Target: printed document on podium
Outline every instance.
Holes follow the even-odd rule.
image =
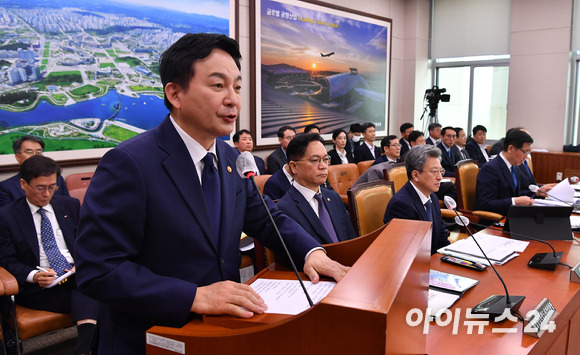
[[[268,308],[265,313],[273,313],[295,315],[300,313],[308,309],[309,305],[301,286],[297,280],[259,279],[250,285],[264,300]],[[337,282],[327,281],[319,281],[316,285],[309,281],[303,281],[313,303],[316,304],[322,300],[335,286]]]

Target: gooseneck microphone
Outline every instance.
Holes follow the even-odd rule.
[[[521,238],[533,240],[548,245],[552,249],[552,253],[538,253],[533,256],[528,263],[528,267],[549,270],[555,270],[558,264],[570,267],[564,263],[560,263],[560,261],[563,256],[563,252],[556,252],[553,246],[549,242],[529,236],[513,232],[498,229],[488,226],[476,223],[470,222],[466,217],[462,216],[463,221],[467,220],[466,224],[470,224],[481,228],[494,230],[502,232],[507,234],[516,236]],[[458,224],[460,224],[456,216],[455,221]]]
[[[487,298],[474,307],[471,312],[478,314],[487,314],[494,317],[498,317],[504,313],[505,309],[509,309],[511,314],[517,311],[523,302],[526,296],[510,296],[506,284],[489,259],[483,249],[479,244],[476,239],[467,226],[465,222],[458,213],[456,208],[457,206],[455,200],[448,196],[444,196],[444,202],[447,208],[454,211],[457,216],[461,224],[465,228],[484,256],[502,284],[505,291],[505,295],[493,295]]]
[[[236,168],[239,175],[243,178],[249,178],[257,192],[273,226],[280,241],[291,264],[292,268],[296,275],[311,308],[314,305],[305,287],[297,269],[276,224],[258,187],[254,179],[255,174],[258,170],[253,155],[248,151],[243,151],[238,157],[236,161]]]
[[[574,210],[580,209],[580,203],[578,202],[572,202],[563,200],[547,192],[540,191],[540,187],[536,185],[532,184],[531,183],[528,187],[530,191],[534,192],[535,193],[538,191],[553,199],[563,203],[569,206],[573,207]]]

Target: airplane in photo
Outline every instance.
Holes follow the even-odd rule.
[[[331,52],[327,54],[320,53],[321,57],[329,57],[334,54],[335,54],[335,52]]]

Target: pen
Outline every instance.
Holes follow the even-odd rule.
[[[38,266],[35,268],[43,272],[49,272],[49,271],[39,266]]]

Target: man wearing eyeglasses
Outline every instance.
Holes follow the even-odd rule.
[[[26,194],[0,209],[0,265],[8,270],[18,280],[19,292],[15,299],[16,303],[29,308],[66,314],[70,314],[76,323],[79,334],[74,354],[90,354],[93,336],[95,332],[99,306],[98,302],[77,291],[75,275],[69,276],[66,281],[48,288],[56,279],[74,268],[75,262],[73,257],[80,204],[78,200],[67,196],[54,196],[58,190],[57,179],[60,174],[60,169],[55,161],[41,155],[34,155],[22,163],[20,170],[20,187]]]
[[[389,162],[394,163],[398,162],[401,154],[401,145],[396,135],[390,135],[385,137],[381,141],[381,149],[383,150],[383,154],[374,161],[373,165],[382,164],[380,163]]]
[[[436,253],[439,248],[449,245],[448,237],[449,233],[445,227],[442,219],[438,199],[435,193],[439,190],[442,178],[445,172],[440,163],[441,151],[434,145],[418,145],[409,150],[405,159],[405,165],[409,181],[392,197],[387,206],[384,217],[384,222],[387,223],[394,218],[428,221],[432,222],[431,254]]]
[[[504,147],[502,152],[498,156],[482,166],[478,174],[476,184],[475,209],[489,211],[507,215],[510,205],[530,205],[534,202],[532,197],[539,196],[543,196],[556,184],[548,184],[544,185],[535,193],[531,192],[528,188],[526,181],[522,175],[523,171],[519,166],[523,164],[528,154],[530,154],[533,141],[532,137],[527,133],[521,130],[513,130],[507,134],[504,140]]]
[[[44,150],[45,144],[43,140],[34,136],[26,135],[13,142],[13,149],[16,161],[20,165],[30,157],[36,155],[41,155]],[[0,207],[1,207],[16,199],[25,195],[25,193],[20,184],[21,179],[20,174],[16,174],[8,179],[0,182]],[[65,181],[60,175],[57,180],[57,184],[58,188],[55,193],[57,195],[69,196]]]
[[[325,149],[323,139],[317,134],[302,134],[297,136],[289,143],[287,151],[290,169],[295,181],[288,191],[277,203],[277,207],[297,222],[313,237],[322,244],[328,244],[350,239],[357,236],[340,196],[335,192],[319,186],[326,181],[330,159]]]

